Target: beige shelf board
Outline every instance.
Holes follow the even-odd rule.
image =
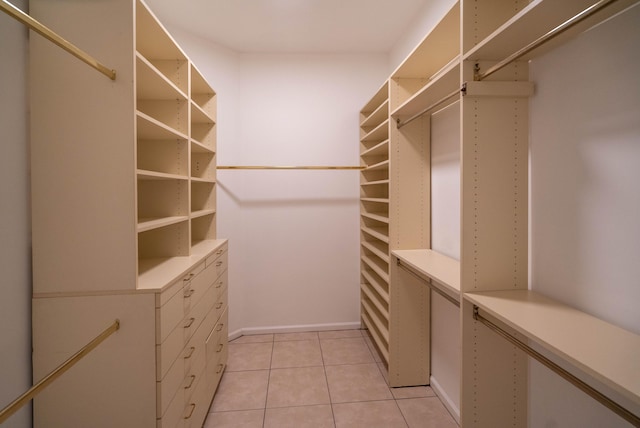
[[[142,218],[138,220],[137,229],[138,233],[147,231],[167,226],[188,220],[188,216],[169,216],[171,217],[153,218]]]
[[[389,218],[387,214],[369,213],[363,212],[360,216],[364,217],[380,222],[389,224]]]
[[[390,182],[389,178],[384,180],[378,180],[365,182],[361,183],[361,186],[367,186],[384,185],[388,185]]]
[[[390,76],[394,79],[411,78],[428,78],[434,75],[458,53],[460,48],[460,2],[456,2],[439,22],[425,37]]]
[[[138,169],[136,170],[138,179],[145,180],[188,180],[188,177],[184,175],[172,174],[153,171]]]
[[[137,110],[136,111],[138,139],[173,139],[188,140],[188,135],[178,131],[173,128],[141,111]]]
[[[596,0],[574,0],[568,1],[546,0],[534,0],[525,7],[481,42],[464,54],[464,60],[501,60],[512,54],[576,15],[590,6],[596,3]],[[521,60],[528,60],[575,35],[634,4],[638,0],[618,0],[582,23],[567,31],[550,42],[522,57]]]
[[[414,273],[426,280],[431,280],[432,285],[438,287],[439,289],[459,302],[460,300],[460,262],[457,260],[430,249],[413,249],[411,250],[395,250],[391,253],[400,260],[401,264],[408,268]]]
[[[216,151],[209,147],[194,139],[191,139],[191,152],[194,153],[201,153],[214,154],[215,152]]]
[[[191,122],[196,123],[215,124],[215,120],[198,104],[192,100],[190,104],[191,106]]]
[[[361,157],[364,158],[370,156],[384,156],[388,157],[389,145],[389,139],[387,139],[366,150],[361,153]]]
[[[225,241],[219,239],[217,240],[207,240],[201,241],[191,247],[191,256],[161,258],[139,259],[138,264],[138,290],[147,290],[160,291],[182,277],[188,272],[193,269],[194,265],[202,261]]]
[[[182,91],[148,60],[137,52],[136,55],[136,95],[137,99],[152,100],[171,100],[176,99],[187,100],[186,94]]]
[[[371,113],[378,109],[381,104],[388,100],[388,80],[385,81],[374,95],[361,110],[361,115],[366,117],[371,115]]]
[[[374,260],[369,257],[365,255],[364,254],[361,258],[361,259],[367,266],[377,274],[385,281],[389,284],[389,276],[388,269],[389,268],[385,269],[384,268],[379,266]]]
[[[360,200],[364,202],[371,202],[387,204],[389,203],[389,198],[361,198]]]
[[[479,307],[480,314],[487,313],[541,346],[552,354],[600,382],[638,406],[640,405],[640,336],[530,290],[507,290],[464,294],[465,299]]]
[[[369,287],[368,284],[362,283],[361,286],[361,290],[369,299],[380,313],[385,319],[389,319],[389,313],[388,308],[385,307],[380,301],[378,293],[374,293]],[[388,302],[384,302],[387,304],[388,306]]]
[[[217,180],[208,178],[193,177],[192,175],[191,180],[192,182],[210,184],[215,184]]]
[[[379,282],[366,270],[361,271],[362,276],[366,279],[367,285],[371,287],[376,293],[380,298],[388,304],[389,302],[389,294]]]
[[[372,252],[387,263],[391,262],[388,252],[388,245],[383,244],[378,241],[361,241],[361,245],[365,248]]]
[[[389,341],[389,331],[387,326],[384,324],[389,321],[386,319],[381,319],[366,301],[367,300],[362,300],[362,305],[366,311],[366,315],[369,322],[375,326],[375,331],[380,334],[379,338],[383,340],[382,344],[386,346],[381,346],[381,348],[387,349]]]
[[[209,215],[215,214],[216,210],[214,209],[205,209],[201,210],[191,211],[191,218],[197,218]]]
[[[389,133],[388,126],[389,122],[388,119],[379,125],[365,135],[361,140],[363,142],[370,142],[383,141],[389,139]]]
[[[389,357],[388,344],[384,342],[383,338],[380,335],[376,330],[372,328],[372,323],[367,314],[363,312],[362,316],[362,320],[369,332],[371,336],[371,338],[384,361],[388,366],[389,362]]]
[[[385,100],[382,104],[367,117],[361,122],[361,128],[374,128],[380,124],[388,118],[389,101]]]
[[[389,238],[387,234],[381,229],[368,227],[362,227],[361,230],[371,236],[379,240],[388,244],[389,242]]]
[[[371,165],[367,166],[363,171],[383,170],[385,170],[389,169],[389,160],[387,160]]]
[[[185,134],[181,133],[174,129],[144,113],[136,110],[137,132],[138,139],[153,140],[188,140],[188,138]]]
[[[460,87],[460,65],[459,56],[457,56],[446,65],[433,76],[425,86],[391,113],[393,118],[412,116],[418,113],[454,91]],[[439,108],[445,107],[442,104]],[[455,101],[454,97],[451,102]]]

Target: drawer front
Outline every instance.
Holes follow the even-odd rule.
[[[215,319],[217,321],[221,316],[227,307],[227,300],[228,292],[226,288],[221,292],[223,293],[219,296],[217,301],[215,302],[213,307]]]
[[[214,391],[215,390],[225,368],[228,360],[228,329],[227,325],[228,317],[227,311],[225,310],[207,339],[206,350],[206,361],[207,381]]]
[[[169,428],[184,427],[184,388],[179,388],[172,400],[170,402],[166,411],[162,416],[162,418],[157,420],[157,428]]]
[[[227,244],[225,243],[221,248],[216,251],[206,259],[206,266],[214,266],[217,272],[217,276],[221,275],[225,271],[227,270],[228,260]]]
[[[188,310],[185,310],[185,300],[189,300],[191,284],[196,278],[200,278],[205,268],[205,263],[200,263],[192,269],[181,279],[176,281],[164,292],[160,294],[160,299],[161,305],[156,310],[156,343],[160,344],[165,340],[175,327],[184,317]]]
[[[208,385],[206,379],[200,379],[197,383],[193,394],[190,400],[187,400],[184,419],[184,428],[200,428],[202,427],[211,403],[211,400]]]
[[[213,285],[213,286],[216,290],[216,298],[219,298],[222,293],[227,287],[228,279],[228,274],[226,270],[225,272],[216,279]]]
[[[183,321],[182,325],[184,332],[184,340],[186,341],[190,340],[197,330],[208,313],[213,308],[215,301],[215,288],[209,287],[203,296],[199,300],[194,307],[187,315]]]
[[[156,416],[161,417],[166,413],[169,405],[179,389],[183,386],[185,379],[185,360],[182,358],[176,358],[174,362],[168,370],[165,376],[161,380],[156,382],[157,395]]]
[[[214,283],[217,277],[217,272],[214,265],[205,267],[185,285],[184,293],[183,306],[185,315],[192,310],[203,297],[206,292]],[[202,262],[202,266],[206,265]]]

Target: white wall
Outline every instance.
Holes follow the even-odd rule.
[[[531,288],[613,323],[640,334],[640,312],[637,307],[640,297],[640,223],[638,217],[640,210],[640,140],[640,87],[637,78],[640,67],[640,6],[584,34],[570,43],[532,62],[530,79],[536,83],[536,94],[531,100],[531,243]],[[535,362],[530,367],[530,427],[628,426],[610,412]]]
[[[31,319],[30,226],[28,157],[27,50],[28,44],[27,29],[5,14],[0,14],[0,109],[0,142],[1,146],[0,165],[0,269],[2,276],[0,306],[0,409],[4,407],[31,386]],[[2,427],[10,428],[31,426],[31,411],[29,405],[8,420]],[[12,1],[16,5],[26,9],[26,1]]]
[[[359,326],[359,204],[359,177],[356,171],[222,171],[218,172],[218,236],[230,238],[230,334]],[[218,165],[358,165],[358,112],[387,76],[387,57],[383,55],[311,55],[241,54],[230,51],[180,29],[168,28],[218,93]]]
[[[460,103],[456,102],[431,114],[431,248],[454,259],[460,260],[460,148]],[[460,378],[461,356],[460,309],[436,293],[432,293],[431,306],[431,385],[451,412],[459,422],[460,412]]]

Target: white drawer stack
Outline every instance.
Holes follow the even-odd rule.
[[[156,354],[157,406],[156,413],[159,428],[189,427],[201,427],[205,418],[212,398],[227,362],[227,242],[188,272],[184,277],[175,282],[156,298]]]

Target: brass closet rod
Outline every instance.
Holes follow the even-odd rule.
[[[590,6],[558,26],[501,61],[495,64],[485,71],[481,73],[478,72],[474,77],[476,81],[480,81],[503,68],[538,47],[549,41],[607,6],[618,0],[601,0]]]
[[[634,414],[572,374],[512,335],[481,315],[480,316],[478,306],[473,305],[473,318],[526,353],[587,394],[624,419],[629,422],[634,426],[640,426],[640,417]]]
[[[117,318],[112,324],[96,337],[41,380],[3,409],[0,412],[0,425],[37,395],[45,388],[68,370],[112,334],[119,330],[120,326],[120,322]]]
[[[217,169],[224,170],[362,170],[366,168],[366,166],[217,166]]]
[[[15,6],[5,0],[0,0],[0,9],[7,14],[55,44],[65,50],[111,79],[115,81],[116,75],[115,70],[109,69],[94,58],[68,41]]]

